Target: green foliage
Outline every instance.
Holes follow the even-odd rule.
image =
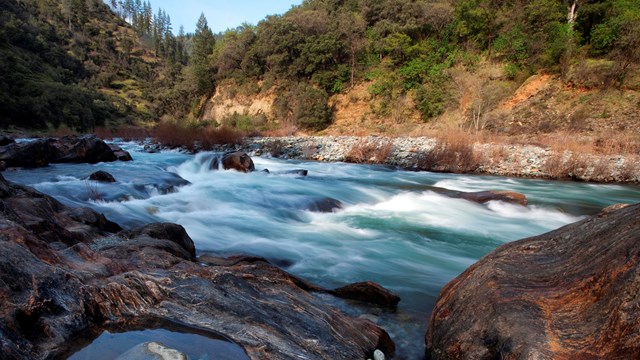
[[[443,113],[445,110],[450,98],[449,90],[447,85],[449,77],[442,73],[441,74],[433,76],[430,81],[417,88],[414,93],[414,101],[423,121],[427,121]]]

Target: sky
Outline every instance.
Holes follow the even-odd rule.
[[[229,1],[215,0],[150,0],[155,14],[160,7],[171,17],[171,23],[175,34],[182,24],[186,33],[194,32],[196,23],[201,13],[203,13],[207,19],[208,24],[214,33],[222,32],[230,28],[234,28],[246,22],[255,25],[268,15],[282,14],[289,10],[292,6],[301,4],[303,0],[233,0]]]

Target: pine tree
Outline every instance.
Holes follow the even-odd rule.
[[[213,89],[214,85],[211,68],[209,65],[208,57],[212,53],[215,43],[215,39],[212,32],[209,27],[204,13],[202,13],[199,18],[196,26],[196,30],[193,39],[193,48],[190,65],[191,72],[196,84],[196,91],[198,95],[204,95],[210,93]]]

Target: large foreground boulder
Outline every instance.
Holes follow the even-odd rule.
[[[238,259],[231,261],[209,256],[207,260],[193,260],[193,243],[181,226],[173,224],[156,224],[114,234],[104,230],[119,228],[105,225],[102,218],[87,209],[77,212],[34,190],[7,182],[0,174],[0,343],[0,354],[6,359],[42,359],[67,358],[79,334],[97,334],[103,329],[137,327],[146,320],[179,323],[197,332],[208,331],[220,334],[242,347],[250,359],[371,359],[376,348],[391,356],[395,346],[386,332],[368,320],[349,317],[329,305],[312,292],[317,288],[260,259]]]
[[[507,244],[486,256],[444,287],[440,294],[430,320],[430,327],[426,337],[427,357],[431,359],[640,359],[640,204],[631,206],[606,209],[599,215],[542,235]]]

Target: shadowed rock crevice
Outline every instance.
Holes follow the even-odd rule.
[[[625,359],[640,358],[640,288],[640,204],[606,209],[599,215],[542,235],[506,244],[482,259],[444,287],[440,294],[430,320],[430,328],[426,337],[427,355],[434,359],[551,358],[558,359]]]

